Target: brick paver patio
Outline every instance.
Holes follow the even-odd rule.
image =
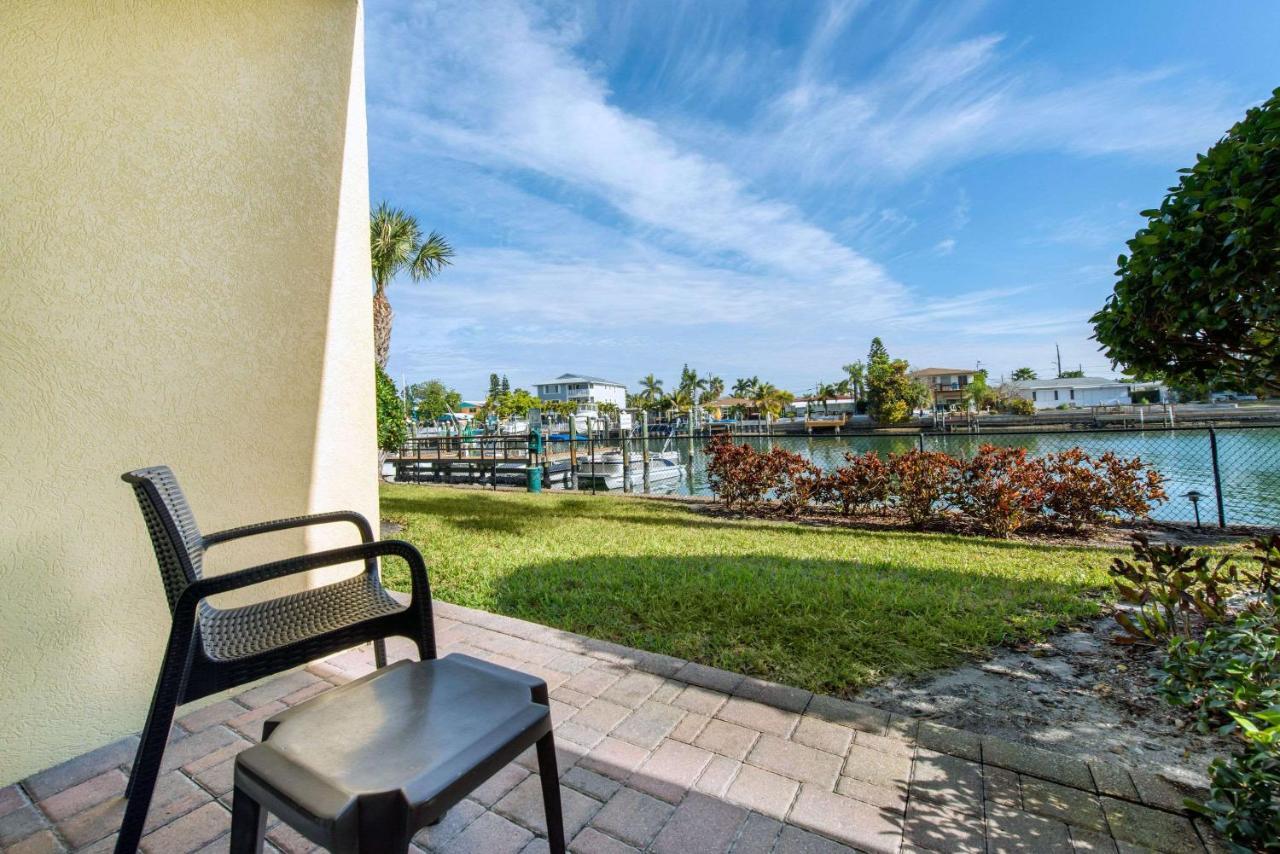
[[[874,708],[440,602],[436,610],[439,653],[462,652],[539,675],[550,685],[559,754],[567,837],[574,852],[821,854],[850,851],[1198,852],[1219,849],[1205,827],[1181,811],[1181,793],[1155,776],[892,715]],[[361,647],[182,716],[174,730],[142,846],[152,852],[226,851],[234,755],[260,737],[262,719],[372,669],[371,649]],[[0,848],[12,852],[110,851],[122,812],[122,794],[136,739],[131,736],[0,790]],[[533,854],[546,851],[541,801],[532,755],[526,755],[493,778],[416,839],[421,851],[454,854]],[[281,824],[269,826],[269,851],[303,852],[315,847]],[[391,643],[391,658],[413,657],[408,643]]]

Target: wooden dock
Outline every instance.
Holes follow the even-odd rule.
[[[395,481],[413,483],[439,483],[527,486],[529,457],[527,436],[442,436],[411,438],[397,453],[384,460],[393,467]],[[573,469],[574,458],[587,460],[589,451],[599,454],[616,449],[604,444],[578,442],[572,448],[553,451],[545,447],[536,460],[542,471],[543,488],[559,487],[569,489],[576,485]]]
[[[838,432],[847,425],[847,416],[843,414],[840,415],[816,418],[814,417],[805,417],[804,424],[806,432],[811,434],[817,432],[830,430],[828,431]]]
[[[386,460],[394,466],[396,482],[421,483],[429,482],[440,483],[527,486],[527,458],[473,457],[394,457]],[[569,488],[572,484],[570,464],[567,457],[541,463],[543,487],[559,486]]]

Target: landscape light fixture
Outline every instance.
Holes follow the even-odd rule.
[[[1200,515],[1198,506],[1200,500],[1204,494],[1194,489],[1184,495],[1192,502],[1195,518],[1195,526],[1198,531],[1201,527]]]

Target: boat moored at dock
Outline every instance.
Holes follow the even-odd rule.
[[[624,466],[623,451],[609,450],[592,456],[579,456],[577,464],[577,479],[580,487],[589,487],[593,485],[607,489],[620,489],[625,483],[631,487],[643,487],[645,481],[644,464],[641,454],[633,452]],[[665,483],[677,483],[684,474],[678,451],[665,450],[650,453],[648,479],[650,486]]]

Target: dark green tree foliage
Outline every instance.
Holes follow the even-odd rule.
[[[489,398],[497,398],[501,393],[501,382],[498,373],[491,373],[489,380]]]
[[[408,400],[412,416],[419,421],[433,421],[451,412],[456,412],[462,401],[461,394],[437,379],[433,379],[412,385],[408,390]]]
[[[868,412],[875,421],[882,424],[900,423],[910,419],[913,406],[919,402],[919,389],[913,386],[913,382],[909,375],[909,363],[904,359],[891,359],[880,338],[876,337],[872,340],[867,363],[867,390]]]
[[[500,388],[502,394],[509,394],[511,391],[511,387],[507,376],[504,374],[501,379]]]
[[[1143,211],[1149,222],[1128,243],[1130,254],[1119,256],[1115,292],[1092,319],[1096,338],[1110,358],[1141,376],[1162,376],[1174,383],[1218,383],[1239,388],[1280,390],[1280,146],[1280,88],[1265,104],[1253,109],[1189,169],[1182,169],[1178,186],[1171,188],[1159,209]]]
[[[879,337],[874,337],[871,342],[867,363],[868,371],[872,368],[879,362],[887,362],[889,358],[887,350],[882,341]]]
[[[381,367],[376,367],[376,419],[378,448],[383,451],[394,451],[404,445],[407,435],[404,403],[391,379]]]

